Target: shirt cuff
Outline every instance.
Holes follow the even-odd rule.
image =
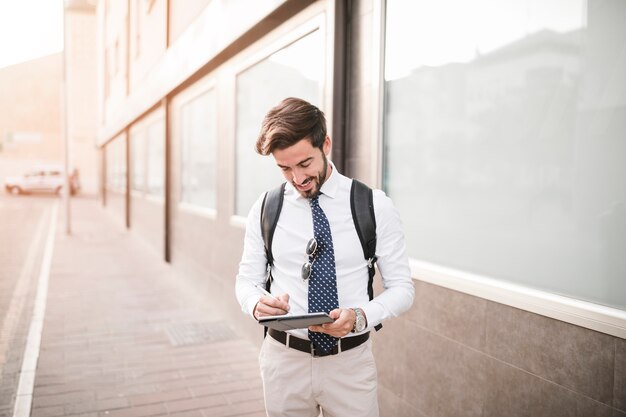
[[[376,304],[370,303],[365,306],[361,307],[365,314],[367,321],[367,327],[364,332],[372,329],[376,326],[382,322],[382,318],[384,314],[382,306]]]
[[[252,316],[256,321],[256,317],[253,316],[255,306],[257,305],[260,300],[261,296],[257,296],[259,297],[249,297],[245,305],[245,310],[243,311]]]

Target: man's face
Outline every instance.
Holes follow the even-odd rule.
[[[311,198],[319,194],[322,185],[330,175],[330,171],[327,160],[326,155],[330,150],[330,138],[326,137],[322,149],[313,147],[308,139],[303,139],[288,148],[276,150],[272,153],[278,166],[282,171],[284,176],[296,189],[304,198]]]

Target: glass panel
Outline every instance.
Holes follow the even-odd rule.
[[[131,138],[131,188],[136,191],[144,192],[146,185],[146,139],[144,130],[139,130],[132,133]]]
[[[107,167],[106,172],[107,181],[106,183],[109,190],[123,193],[126,192],[126,144],[123,137],[118,137],[105,146]]]
[[[207,208],[216,209],[216,196],[217,180],[216,157],[217,126],[216,93],[212,90],[199,96],[182,107],[182,170],[181,174],[182,182],[181,201]]]
[[[146,176],[147,180],[147,193],[154,196],[163,197],[164,193],[164,175],[165,161],[164,148],[165,128],[163,119],[159,119],[146,127],[147,141],[147,172]]]
[[[572,0],[438,1],[388,0],[385,75],[384,186],[401,211],[407,230],[407,246],[411,257],[626,310],[626,34],[626,1]]]
[[[245,217],[254,201],[264,192],[283,183],[284,179],[271,156],[265,157],[256,154],[254,147],[265,114],[283,99],[292,96],[304,99],[321,108],[324,77],[324,40],[321,31],[317,30],[277,52],[238,75],[237,79],[236,140],[236,196],[235,213]]]

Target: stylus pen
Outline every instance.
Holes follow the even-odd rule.
[[[282,301],[275,296],[269,292],[258,283],[249,280],[254,286],[260,290],[266,295],[275,299],[275,300]],[[285,313],[287,314],[287,315],[291,313],[289,312]]]
[[[264,294],[273,298],[279,301],[280,301],[278,298],[269,292],[259,284],[257,283],[253,283],[255,287],[261,290]]]

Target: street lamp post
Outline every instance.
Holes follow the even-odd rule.
[[[61,6],[63,9],[63,75],[62,87],[63,105],[63,119],[64,141],[64,168],[65,184],[63,196],[65,209],[65,230],[67,235],[71,235],[71,220],[70,197],[71,191],[69,159],[69,146],[68,109],[68,91],[67,68],[67,27],[65,1],[61,1]]]

